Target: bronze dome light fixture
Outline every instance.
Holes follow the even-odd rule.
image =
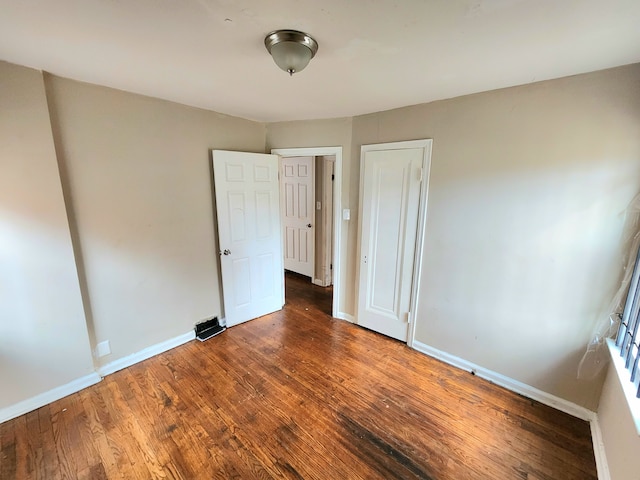
[[[303,70],[315,55],[318,49],[318,43],[309,35],[303,32],[292,30],[277,30],[268,34],[264,39],[265,46],[273,58],[278,67],[292,75]]]

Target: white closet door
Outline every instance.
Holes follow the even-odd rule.
[[[408,333],[408,318],[411,302],[412,281],[420,197],[420,188],[424,148],[393,150],[365,151],[363,157],[361,224],[361,249],[357,324],[406,342]]]

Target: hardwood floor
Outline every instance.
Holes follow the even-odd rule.
[[[298,276],[287,278],[287,304],[283,311],[232,328],[203,343],[194,341],[109,376],[100,383],[0,426],[0,479],[253,479],[283,478],[302,479],[563,479],[597,479],[589,424],[522,397],[410,349],[403,344],[329,316],[331,300],[325,289],[301,282]]]

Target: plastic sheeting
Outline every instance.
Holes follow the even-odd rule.
[[[640,193],[631,202],[625,212],[625,220],[621,244],[621,248],[624,253],[622,264],[624,269],[622,280],[606,311],[601,316],[597,323],[594,332],[578,367],[578,379],[591,379],[597,376],[609,360],[608,350],[606,344],[606,338],[615,338],[619,325],[619,315],[622,314],[640,242]]]

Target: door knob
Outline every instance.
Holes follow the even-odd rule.
[[[306,227],[311,228],[312,226],[312,224],[310,223],[306,225],[308,226]]]
[[[224,255],[230,255],[231,253],[229,249],[225,249],[223,252]]]

